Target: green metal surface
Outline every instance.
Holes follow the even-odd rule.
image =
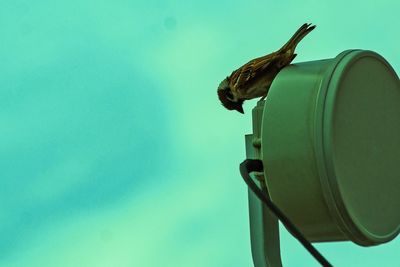
[[[400,83],[396,74],[387,62],[379,55],[370,51],[350,50],[342,53],[333,59],[294,64],[282,70],[272,84],[264,109],[261,127],[261,154],[265,171],[264,176],[271,198],[312,242],[349,240],[365,246],[387,242],[397,236],[400,230],[400,214],[397,207],[400,201]]]
[[[361,245],[373,245],[392,240],[400,231],[400,214],[398,210],[400,199],[400,81],[391,66],[378,54],[368,51],[352,51],[347,53],[340,59],[328,85],[325,103],[323,124],[318,130],[322,130],[324,151],[329,185],[328,189],[335,199],[335,204],[338,208],[340,218],[345,222],[341,226],[351,240]]]
[[[280,251],[279,226],[277,217],[272,214],[263,202],[249,189],[248,193],[249,201],[250,229],[251,245],[252,255],[254,266],[261,267],[281,267],[282,265]],[[252,112],[253,118],[253,134],[245,135],[246,147],[246,157],[249,159],[260,159],[260,146],[261,124],[264,106],[264,101],[259,101]],[[264,181],[264,177],[261,173],[259,177],[254,177],[255,181],[266,194],[268,194]]]

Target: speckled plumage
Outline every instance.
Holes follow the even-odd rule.
[[[221,82],[217,90],[218,96],[223,106],[229,110],[236,110],[244,114],[242,105],[245,100],[261,97],[265,98],[271,85],[273,80],[280,70],[291,63],[296,56],[295,49],[298,43],[310,32],[317,26],[305,23],[301,26],[284,46],[277,51],[267,55],[253,59],[234,71],[225,79]]]

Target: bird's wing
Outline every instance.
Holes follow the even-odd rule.
[[[233,72],[230,77],[230,80],[234,87],[238,88],[242,87],[245,83],[249,82],[253,78],[260,72],[266,69],[271,63],[275,61],[278,56],[276,53],[272,53],[265,56],[254,59],[250,61],[238,69]]]

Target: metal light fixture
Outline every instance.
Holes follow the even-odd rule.
[[[283,69],[274,80],[266,100],[260,101],[253,110],[253,133],[246,136],[247,159],[261,160],[264,171],[255,174],[254,179],[267,196],[290,220],[309,242],[351,241],[362,246],[371,246],[385,243],[395,238],[400,231],[400,81],[394,70],[383,57],[372,51],[356,50],[348,50],[331,59],[293,64]],[[255,267],[273,267],[282,266],[280,255],[278,220],[253,192],[249,189],[249,203],[252,253]]]

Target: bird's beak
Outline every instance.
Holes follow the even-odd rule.
[[[239,106],[236,110],[241,113],[244,114],[244,111],[242,106]]]

